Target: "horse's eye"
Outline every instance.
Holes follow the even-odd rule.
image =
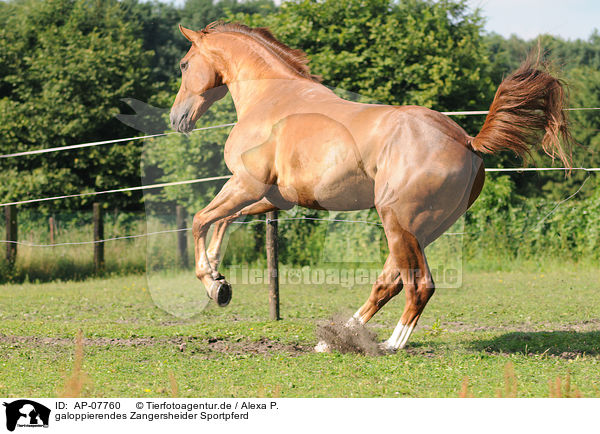
[[[183,73],[187,68],[188,66],[188,62],[186,61],[184,61],[180,63],[180,68]]]

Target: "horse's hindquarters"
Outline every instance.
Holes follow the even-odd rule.
[[[427,117],[417,117],[413,115],[398,131],[397,136],[389,139],[382,148],[381,153],[386,158],[379,158],[375,180],[375,203],[378,210],[386,209],[395,214],[398,224],[417,238],[422,248],[431,243],[460,218],[479,194],[483,183],[483,160],[465,145],[467,136],[456,124],[456,130],[450,135],[447,130],[452,126],[446,119],[437,120],[435,116]]]

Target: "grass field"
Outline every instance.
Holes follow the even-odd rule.
[[[0,396],[54,397],[65,393],[65,381],[72,375],[75,353],[74,338],[80,328],[84,334],[82,372],[75,375],[84,380],[80,395],[92,397],[148,397],[153,396],[218,397],[438,397],[514,395],[524,397],[577,394],[587,397],[600,397],[600,271],[587,268],[543,272],[464,272],[462,288],[437,290],[406,350],[387,356],[313,353],[317,323],[340,312],[350,314],[368,297],[369,285],[345,288],[328,285],[284,285],[281,289],[282,322],[268,322],[267,289],[262,285],[236,285],[231,305],[222,310],[211,303],[205,311],[187,320],[172,316],[154,305],[145,276],[138,275],[76,282],[10,285],[0,286]],[[386,339],[401,315],[403,293],[384,308],[369,324],[381,340]],[[563,392],[555,391],[558,377]],[[564,392],[568,376],[571,390]]]

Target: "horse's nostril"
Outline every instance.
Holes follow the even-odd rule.
[[[173,111],[170,115],[170,119],[171,127],[174,129],[176,129],[177,125],[177,117]]]
[[[188,116],[188,111],[181,114],[176,113],[172,112],[170,116],[171,126],[175,131],[182,132],[187,132],[189,127]]]

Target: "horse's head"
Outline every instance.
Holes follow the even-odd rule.
[[[203,49],[202,39],[204,35],[203,32],[198,32],[184,28],[180,25],[180,31],[193,45],[180,63],[182,74],[182,82],[170,113],[171,125],[178,132],[188,132],[192,130],[198,118],[216,101],[224,97],[229,89],[223,84],[221,76],[215,67],[210,54]]]

